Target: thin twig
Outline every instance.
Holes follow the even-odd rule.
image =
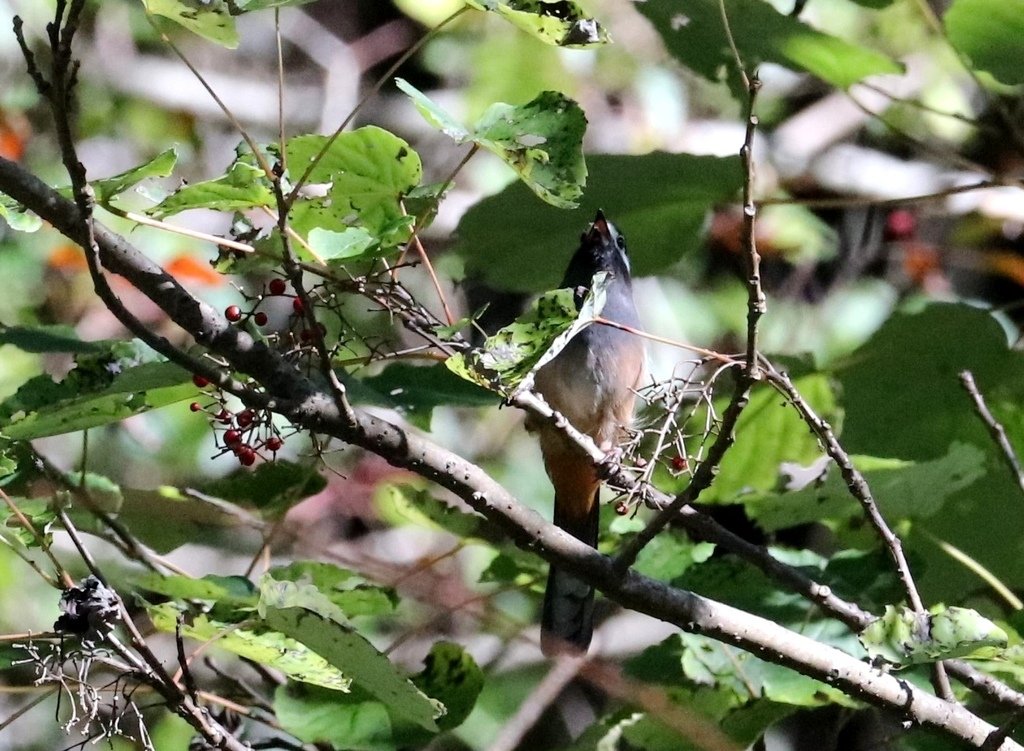
[[[74,586],[74,579],[55,556],[42,535],[2,488],[0,488],[0,496],[19,522],[33,537],[40,548],[49,559],[54,568],[56,574],[60,577],[64,590]],[[55,586],[59,586],[34,565],[33,566],[42,577]]]
[[[1009,440],[1003,426],[990,411],[983,395],[978,388],[971,370],[964,370],[959,375],[961,383],[973,401],[977,413],[993,440],[999,448],[1002,456],[1022,492],[1024,492],[1024,473],[1015,450]]]
[[[54,686],[44,691],[14,712],[0,723],[0,732],[2,732],[19,718],[57,692],[60,687]]]
[[[920,615],[927,612],[918,590],[905,555],[900,538],[894,533],[885,520],[862,473],[855,467],[849,455],[839,443],[829,423],[819,416],[799,392],[788,375],[778,370],[768,361],[764,359],[762,371],[767,379],[779,392],[785,396],[817,438],[827,454],[838,467],[850,493],[860,504],[867,518],[890,554],[911,608]],[[951,702],[955,700],[941,661],[933,664],[933,681],[938,696]]]
[[[442,29],[468,10],[470,6],[464,5],[432,28],[399,57],[381,76],[364,96],[357,103],[333,133],[328,137],[318,153],[310,162],[304,172],[295,183],[285,202],[285,206],[290,207],[298,196],[301,189],[323,157],[355,116],[398,70],[401,66],[415,54]]]
[[[686,488],[664,508],[633,538],[626,544],[615,559],[616,570],[623,574],[632,565],[643,548],[672,521],[678,518],[682,509],[691,505],[712,482],[722,460],[735,441],[735,429],[741,414],[748,403],[753,385],[761,378],[758,360],[758,324],[766,309],[766,301],[760,278],[760,257],[756,247],[755,228],[757,209],[753,199],[754,166],[752,148],[758,121],[754,109],[760,82],[756,75],[748,77],[744,71],[743,79],[748,85],[747,125],[744,143],[740,151],[744,170],[743,203],[744,216],[743,243],[747,265],[746,284],[748,293],[746,350],[742,371],[737,375],[734,390],[729,403],[724,412],[717,436]]]
[[[1007,187],[1023,187],[1019,180],[1003,179],[987,179],[968,184],[955,186],[930,193],[895,198],[885,199],[868,196],[857,196],[834,198],[768,198],[755,201],[758,207],[778,205],[797,205],[809,208],[843,208],[864,207],[885,208],[931,202],[955,195],[992,188]]]
[[[513,751],[519,747],[524,737],[536,724],[546,709],[551,706],[569,683],[577,676],[587,659],[585,656],[561,656],[554,664],[545,676],[532,690],[513,715],[505,723],[495,739],[488,747],[488,751]]]

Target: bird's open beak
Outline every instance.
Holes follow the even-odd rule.
[[[610,240],[611,235],[608,223],[604,215],[602,210],[599,209],[592,224],[590,231],[588,233],[588,238],[606,241]]]

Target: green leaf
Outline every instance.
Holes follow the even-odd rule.
[[[435,734],[405,720],[392,709],[355,684],[351,693],[342,696],[308,686],[294,684],[280,687],[274,697],[275,714],[284,729],[304,742],[325,744],[333,747],[363,751],[392,751],[399,748],[424,748]],[[434,646],[424,661],[426,668],[412,679],[424,692],[446,704],[449,712],[437,723],[442,730],[456,727],[468,716],[483,685],[483,675],[471,657],[457,645],[441,642]]]
[[[835,366],[834,373],[841,386],[845,411],[842,438],[845,448],[853,454],[923,460],[944,456],[955,440],[988,447],[992,443],[960,383],[959,372],[970,369],[984,393],[1003,383],[1014,384],[1016,401],[1020,396],[1019,385],[1024,368],[1024,356],[1010,350],[1005,332],[991,313],[966,304],[932,303],[915,313],[900,312],[890,318],[868,342]]]
[[[143,0],[143,4],[149,13],[165,17],[196,34],[225,47],[233,49],[237,47],[239,40],[234,21],[230,14],[228,0]]]
[[[395,408],[403,412],[416,424],[428,428],[433,409],[438,406],[482,407],[495,405],[498,400],[492,392],[458,377],[448,368],[441,364],[424,367],[400,363],[394,363],[384,368],[379,374],[360,380],[364,385],[386,396]]]
[[[19,203],[0,191],[0,216],[13,230],[30,233],[36,231],[42,227],[42,220]]]
[[[132,581],[135,586],[146,591],[160,594],[180,600],[200,600],[237,605],[257,605],[257,590],[248,578],[241,576],[231,576],[207,575],[199,579],[181,575],[162,575],[150,572],[136,576]]]
[[[605,31],[597,21],[586,16],[575,0],[484,0],[467,0],[467,5],[483,11],[489,11],[497,14],[515,26],[548,44],[573,48],[582,48],[609,43],[610,39]]]
[[[459,143],[472,142],[494,153],[514,170],[525,184],[547,203],[560,208],[576,208],[588,175],[581,148],[587,120],[579,104],[560,93],[547,90],[528,103],[520,106],[498,103],[490,106],[471,130],[467,129],[408,82],[397,78],[397,86],[410,97],[419,111],[428,122]]]
[[[431,731],[438,730],[435,721],[443,712],[443,707],[423,694],[377,649],[346,623],[340,610],[311,585],[300,586],[292,582],[279,582],[268,576],[261,583],[259,612],[269,626],[300,642],[324,657],[329,663],[343,670],[359,686],[385,704],[394,715]]]
[[[1024,0],[955,0],[946,12],[943,19],[950,42],[968,57],[976,68],[989,72],[1002,83],[1010,85],[1024,84]]]
[[[202,490],[206,494],[259,509],[274,516],[282,514],[302,499],[317,494],[326,487],[326,481],[314,467],[279,459],[273,462],[262,463],[254,470],[240,469],[225,477],[206,484]]]
[[[669,685],[679,685],[712,695],[703,699],[704,703],[711,700],[721,717],[731,709],[764,699],[783,704],[808,707],[823,706],[834,702],[851,707],[855,703],[836,689],[783,667],[766,662],[747,652],[700,635],[683,633],[673,635],[661,643],[649,648],[627,663],[627,674],[641,679]],[[805,636],[829,641],[846,629],[836,622],[820,621],[800,629]]]
[[[311,585],[349,617],[391,614],[399,601],[394,589],[373,585],[357,574],[334,564],[304,561],[297,561],[285,566],[272,567],[267,574],[276,581],[289,581],[301,585]]]
[[[412,524],[432,529],[442,529],[460,538],[490,540],[497,537],[481,516],[461,511],[432,496],[429,491],[407,484],[401,485],[385,485],[379,490],[375,500],[379,512],[384,519],[393,525]]]
[[[204,544],[214,546],[222,545],[226,535],[237,534],[239,527],[249,522],[245,515],[230,504],[203,496],[195,491],[183,491],[173,486],[161,486],[154,490],[126,489],[122,490],[124,498],[117,520],[130,530],[133,535],[159,554],[167,553],[187,543]]]
[[[773,62],[796,70],[808,72],[839,88],[846,88],[868,76],[902,73],[902,66],[885,55],[818,31],[796,18],[784,15],[764,0],[730,0],[726,7],[731,35],[748,72],[763,62]],[[736,81],[736,63],[722,19],[719,0],[650,0],[636,5],[637,9],[653,23],[672,55],[700,75],[712,81],[719,80],[723,70],[729,70],[729,79]]]
[[[2,534],[12,537],[25,547],[32,548],[43,546],[48,548],[52,540],[51,527],[57,520],[56,512],[52,503],[47,499],[30,499],[12,496],[11,501],[31,524],[38,536],[24,526],[16,514],[12,511],[7,503],[0,503],[0,520],[2,520]]]
[[[889,462],[873,469],[871,465],[879,462],[869,457],[855,457],[855,465],[861,469],[884,517],[891,522],[903,519],[924,519],[936,515],[948,501],[960,500],[962,491],[984,475],[986,471],[983,452],[970,444],[954,443],[945,457],[927,462]],[[823,483],[814,483],[796,492],[752,498],[745,501],[746,512],[766,531],[774,531],[812,522],[836,523],[860,517],[863,512],[838,472],[831,471]]]
[[[1007,645],[1007,635],[1003,630],[973,610],[957,607],[937,607],[928,613],[918,614],[908,608],[888,605],[883,616],[867,626],[859,635],[860,641],[874,660],[888,663],[897,668],[915,664],[962,657],[991,657]]]
[[[99,353],[110,347],[111,342],[82,341],[72,327],[64,325],[10,326],[0,324],[0,345],[9,344],[26,352],[39,353]]]
[[[308,232],[308,242],[314,252],[322,261],[329,262],[351,261],[372,256],[378,245],[374,237],[366,230],[360,227],[349,227],[340,232],[337,232],[319,227],[315,227]]]
[[[737,423],[735,444],[722,461],[714,483],[706,498],[730,502],[750,491],[765,492],[778,486],[783,462],[790,462],[808,465],[822,454],[819,443],[798,414],[773,388],[764,386],[754,390]],[[794,385],[820,416],[832,423],[836,420],[838,409],[830,380],[826,375],[812,374],[793,376]]]
[[[298,641],[278,632],[241,628],[237,624],[215,621],[203,613],[187,618],[181,629],[182,636],[204,643],[213,641],[216,646],[281,672],[296,680],[339,691],[348,691],[351,681],[343,672],[306,646]],[[149,605],[146,610],[157,629],[174,634],[178,616],[181,611],[174,603],[164,603],[159,605]]]
[[[556,288],[570,257],[578,244],[578,238],[600,207],[615,212],[608,215],[627,236],[634,277],[658,273],[687,257],[695,261],[709,213],[715,204],[732,199],[743,183],[739,157],[718,157],[655,153],[639,156],[589,155],[587,161],[589,171],[587,192],[579,210],[566,211],[538,203],[531,192],[519,182],[475,204],[459,221],[455,251],[465,262],[467,275],[481,279],[495,289],[534,293]]]
[[[171,175],[177,159],[177,151],[172,148],[164,151],[146,163],[111,177],[89,182],[94,191],[97,203],[104,204],[145,179],[156,177],[166,177]]]
[[[529,389],[528,378],[559,353],[570,340],[598,316],[605,303],[608,274],[599,271],[594,277],[591,289],[577,311],[574,290],[562,289],[542,295],[527,312],[486,340],[482,347],[453,355],[444,364],[462,378],[501,394],[510,394],[522,385]]]
[[[663,532],[648,543],[637,558],[634,568],[640,574],[663,581],[671,581],[679,577],[692,565],[706,561],[714,552],[715,544],[705,542],[694,542],[685,536],[668,532]]]
[[[234,14],[238,14],[260,10],[274,8],[295,7],[307,4],[315,0],[233,0],[233,6],[237,11],[232,10]]]
[[[20,387],[16,393],[0,404],[0,423],[7,438],[26,440],[78,431],[122,420],[128,417],[191,397],[195,392],[189,372],[169,362],[145,362],[153,353],[136,342],[105,342],[103,347],[80,353],[76,358],[76,367],[59,383],[44,375],[34,377]]]
[[[446,707],[446,713],[438,719],[437,724],[441,730],[449,730],[458,726],[469,716],[484,685],[484,674],[470,654],[457,644],[442,641],[435,643],[425,658],[423,671],[412,678],[413,683],[428,696],[441,702]]]
[[[274,714],[284,730],[305,743],[322,744],[335,748],[357,751],[395,751],[399,746],[396,736],[395,723],[387,706],[356,686],[346,695],[301,684],[287,684],[277,688],[273,700]],[[428,741],[431,735],[417,727],[418,733],[410,738],[420,742]]]
[[[341,232],[350,227],[361,226],[383,246],[394,246],[406,242],[411,235],[412,219],[401,207],[401,200],[418,185],[422,177],[422,166],[419,156],[406,141],[377,126],[365,126],[353,131],[340,134],[316,163],[307,179],[310,184],[329,185],[326,197],[306,199],[296,204],[290,216],[293,227],[304,235],[316,227]],[[327,143],[327,136],[303,135],[289,140],[285,146],[289,175],[295,181],[303,174]]]
[[[242,211],[259,207],[275,206],[275,197],[262,169],[246,161],[235,161],[223,177],[183,186],[147,212],[161,219],[191,209],[209,209],[223,211]]]

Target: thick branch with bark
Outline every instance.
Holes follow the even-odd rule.
[[[526,508],[480,468],[418,434],[358,409],[352,424],[340,412],[327,386],[305,376],[276,352],[229,324],[216,310],[198,300],[124,238],[96,223],[94,235],[103,267],[126,278],[233,371],[244,372],[261,384],[264,392],[243,391],[243,399],[276,410],[301,428],[328,434],[382,456],[395,465],[411,470],[453,492],[524,548],[568,570],[624,606],[674,624],[686,631],[704,634],[832,685],[858,698],[903,714],[909,720],[938,728],[974,746],[980,747],[997,729],[963,707],[948,703],[842,652],[733,607],[672,587],[632,572],[619,573],[612,560],[574,539]],[[18,200],[76,242],[87,241],[79,208],[12,162],[0,158],[0,190]],[[1007,738],[997,748],[1006,750],[1023,748]]]

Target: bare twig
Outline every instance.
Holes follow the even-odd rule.
[[[555,661],[551,668],[520,705],[514,714],[506,722],[487,751],[513,751],[518,748],[524,736],[537,722],[545,710],[554,702],[569,683],[576,677],[587,657],[563,656]]]
[[[1022,187],[1021,181],[1006,179],[988,179],[955,186],[931,193],[885,199],[868,196],[851,196],[835,198],[769,198],[757,200],[756,205],[760,207],[775,205],[798,205],[810,208],[843,208],[862,207],[887,208],[936,201],[952,196],[991,188],[1008,187]]]
[[[524,507],[477,466],[420,435],[357,409],[359,428],[353,431],[337,412],[332,400],[271,350],[244,336],[238,329],[215,336],[205,334],[208,318],[193,314],[199,304],[125,240],[97,224],[96,237],[105,261],[173,316],[197,332],[216,355],[266,386],[275,409],[298,426],[328,434],[371,450],[397,466],[407,468],[453,492],[519,544],[579,576],[625,606],[754,652],[769,661],[785,664],[875,704],[911,714],[917,720],[978,746],[994,728],[961,706],[939,701],[901,680],[878,671],[834,649],[727,606],[674,589],[631,572],[622,577],[608,558],[572,538]],[[78,216],[76,208],[16,165],[0,157],[0,188],[77,240],[82,235],[71,219]],[[776,571],[781,580],[815,589],[818,600],[844,607],[825,586],[817,585],[765,553],[687,508],[679,517],[735,543],[729,550],[746,550],[747,555]],[[969,668],[963,672],[970,684],[1012,707],[1024,698],[998,681]],[[181,710],[192,724],[198,721],[187,698]],[[1019,747],[1009,740],[1004,742],[1003,751]],[[846,610],[855,616],[857,608],[845,602]]]
[[[678,517],[682,509],[692,504],[711,483],[723,458],[735,441],[735,428],[741,414],[748,403],[751,390],[760,377],[758,357],[758,324],[766,309],[766,302],[760,279],[760,257],[756,247],[755,226],[757,210],[753,197],[754,170],[752,149],[754,136],[758,123],[754,110],[760,83],[756,76],[748,76],[744,70],[742,76],[748,87],[747,127],[744,143],[740,151],[744,170],[743,203],[744,218],[743,233],[743,244],[747,266],[746,284],[748,293],[746,352],[742,371],[738,374],[731,399],[723,414],[718,434],[685,490],[651,520],[644,529],[625,545],[616,558],[616,567],[621,572],[629,568],[646,545],[670,523]]]
[[[0,496],[19,522],[33,537],[36,543],[49,559],[65,590],[75,584],[73,578],[56,557],[41,534],[2,488],[0,488]],[[32,562],[30,564],[44,580],[54,586],[61,586]]]
[[[988,431],[993,440],[999,448],[1002,456],[1022,492],[1024,492],[1024,473],[1015,450],[1009,440],[1003,426],[990,411],[983,395],[978,388],[971,370],[964,370],[959,375],[960,381],[974,403],[976,412]]]
[[[869,521],[890,554],[911,608],[918,614],[925,614],[927,611],[921,598],[902,547],[902,542],[885,521],[865,479],[853,464],[850,457],[839,443],[830,425],[817,414],[796,388],[789,377],[765,360],[763,371],[769,382],[786,397],[818,439],[827,454],[837,466],[851,494],[860,504]],[[933,682],[938,695],[948,701],[955,701],[942,662],[935,662],[933,668]]]
[[[426,44],[442,29],[469,9],[468,4],[461,7],[428,31],[425,35],[418,40],[394,62],[359,101],[337,128],[325,142],[316,156],[312,159],[304,172],[295,183],[284,204],[289,207],[293,204],[303,186],[309,178],[316,166],[355,116],[378,91],[388,82],[398,69]]]

